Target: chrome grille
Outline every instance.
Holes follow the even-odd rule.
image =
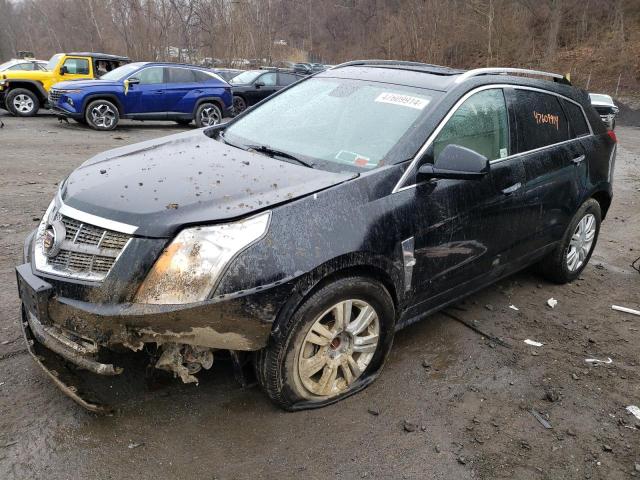
[[[62,94],[60,90],[52,88],[49,92],[49,103],[52,105],[56,105],[58,101]]]
[[[58,214],[55,218],[63,223],[65,231],[64,240],[58,253],[51,257],[46,257],[46,270],[55,274],[90,280],[103,280],[109,272],[120,254],[131,239],[130,235],[106,229]],[[42,239],[39,242],[41,246]]]

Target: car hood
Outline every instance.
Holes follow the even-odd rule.
[[[60,82],[54,85],[53,88],[60,89],[74,89],[94,87],[105,87],[122,86],[122,82],[116,81],[111,81],[95,79],[90,80],[72,80]]]
[[[258,153],[241,150],[212,139],[205,135],[203,130],[195,130],[108,151],[91,158],[72,173],[64,183],[61,190],[62,201],[69,206],[87,213],[138,227],[135,235],[161,238],[173,236],[182,226],[227,221],[263,210],[321,190],[356,177],[356,173],[334,173],[310,168],[274,159]]]

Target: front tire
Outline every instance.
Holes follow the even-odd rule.
[[[546,257],[539,264],[539,271],[547,279],[560,284],[568,283],[579,277],[589,261],[596,245],[601,223],[601,209],[599,203],[594,199],[589,199],[579,208],[569,225],[559,245]]]
[[[221,123],[223,118],[222,113],[219,107],[212,103],[207,102],[200,105],[197,110],[196,113],[195,123],[198,128],[207,127],[217,125]]]
[[[92,102],[86,107],[85,114],[85,119],[88,125],[95,130],[104,131],[109,131],[115,129],[119,121],[119,112],[116,106],[108,100],[100,99]]]
[[[14,116],[23,117],[28,117],[35,116],[39,110],[40,106],[40,102],[36,94],[35,94],[29,90],[21,88],[15,88],[17,89],[10,90],[6,97],[5,103],[8,111]]]
[[[247,106],[246,102],[244,98],[240,96],[233,96],[233,103],[234,115],[237,115],[241,113],[245,110],[246,110]]]
[[[382,366],[392,343],[395,325],[395,310],[391,296],[384,286],[370,278],[351,276],[333,281],[308,296],[299,307],[280,327],[281,332],[272,338],[269,345],[256,356],[256,371],[259,382],[272,401],[281,407],[288,410],[319,407],[336,401],[356,392],[365,387]]]

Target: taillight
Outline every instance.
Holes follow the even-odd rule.
[[[608,136],[612,139],[614,143],[617,143],[617,137],[614,131],[612,130],[608,130],[607,132]]]

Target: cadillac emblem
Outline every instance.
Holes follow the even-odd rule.
[[[46,228],[42,237],[42,243],[44,254],[50,258],[55,257],[60,251],[66,235],[66,230],[64,224],[60,219],[56,219],[52,223],[48,223]]]

